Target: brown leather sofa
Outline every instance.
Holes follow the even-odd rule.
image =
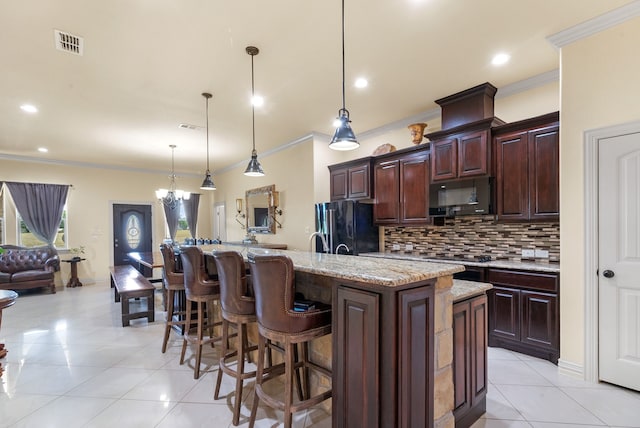
[[[55,288],[54,275],[59,269],[60,264],[59,257],[55,248],[47,246],[29,248],[11,245],[4,245],[0,247],[4,250],[0,256],[0,289],[9,289],[14,290],[44,287],[49,287],[52,293],[56,292]]]

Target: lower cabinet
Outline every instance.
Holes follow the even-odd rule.
[[[472,425],[486,410],[487,376],[487,327],[488,311],[487,296],[483,295],[453,303],[453,347],[454,415],[456,428],[466,428]]]
[[[559,337],[559,279],[557,274],[507,270],[490,268],[487,273],[487,281],[494,285],[488,293],[489,301],[489,346],[497,346],[545,359],[557,364],[560,350]]]
[[[332,427],[344,427],[433,428],[434,411],[434,279],[420,286],[397,291],[390,288],[383,290],[360,289],[356,286],[339,285],[334,289],[333,324],[333,372]]]

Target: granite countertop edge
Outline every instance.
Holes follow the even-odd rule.
[[[472,260],[443,260],[427,256],[402,253],[393,253],[373,252],[371,253],[363,253],[358,256],[362,257],[383,258],[397,260],[407,260],[429,262],[435,262],[445,264],[449,263],[453,264],[471,266],[512,269],[556,273],[560,272],[560,263],[542,263],[527,261],[499,260],[494,260],[486,262],[480,262]]]
[[[426,263],[416,263],[411,260],[385,259],[366,257],[351,256],[289,250],[265,249],[234,245],[213,245],[199,246],[206,253],[229,250],[239,251],[247,259],[249,253],[258,254],[283,254],[290,257],[297,271],[304,272],[340,279],[387,287],[396,287],[450,275],[464,271],[463,264],[442,263],[435,261],[430,261]]]
[[[453,284],[451,291],[453,298],[453,303],[457,302],[486,293],[487,290],[493,288],[492,284],[484,282],[480,282],[464,280],[454,279]]]

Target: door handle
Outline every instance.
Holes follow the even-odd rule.
[[[613,278],[615,275],[616,274],[612,271],[610,270],[606,270],[603,272],[603,276],[606,278]]]

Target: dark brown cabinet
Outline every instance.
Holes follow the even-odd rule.
[[[401,290],[385,289],[374,290],[358,288],[358,284],[338,285],[334,295],[333,325],[340,327],[333,331],[333,376],[332,427],[433,427],[434,406],[434,281],[430,280],[415,287]]]
[[[487,296],[483,295],[453,303],[453,345],[454,413],[456,428],[466,428],[472,425],[486,410],[487,376],[487,325],[488,313]]]
[[[432,142],[431,179],[434,182],[488,175],[490,172],[489,165],[490,167],[489,133],[488,129],[476,131],[466,132],[439,139]]]
[[[350,199],[356,200],[359,199],[371,199],[373,196],[373,178],[372,174],[373,156],[343,163],[329,166],[330,174],[330,197],[331,201]]]
[[[497,346],[545,359],[557,364],[560,349],[559,336],[559,278],[557,274],[499,269],[491,268],[487,270],[487,279],[494,287],[488,292],[489,302],[489,346]]]
[[[558,112],[494,128],[494,144],[496,156],[496,191],[498,221],[557,221],[559,217],[559,118]]]
[[[418,150],[413,149],[389,156],[385,155],[378,158],[374,165],[374,185],[375,191],[374,222],[378,224],[426,224],[429,219],[429,152],[422,147]]]

